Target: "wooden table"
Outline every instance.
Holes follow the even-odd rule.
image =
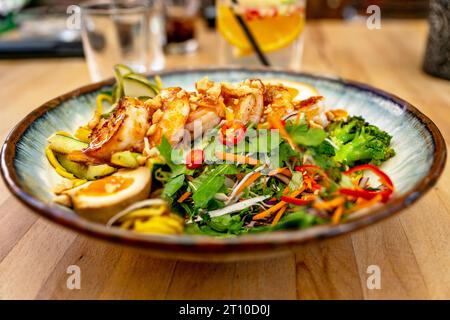
[[[450,166],[436,187],[410,209],[388,220],[354,233],[329,240],[306,245],[295,254],[278,259],[222,264],[211,264],[161,260],[124,248],[85,237],[51,223],[32,213],[11,196],[4,185],[0,183],[0,298],[60,299],[64,298],[161,299],[261,299],[309,299],[450,298],[450,170]],[[364,24],[323,21],[308,24],[304,69],[312,72],[339,75],[346,78],[362,81],[395,93],[417,106],[436,123],[446,138],[450,141],[450,82],[431,77],[420,71],[427,30],[424,21],[383,21],[382,29],[369,31]],[[16,122],[44,101],[88,82],[88,73],[83,60],[77,59],[49,60],[0,61],[0,134],[3,139]],[[185,57],[171,57],[168,62],[169,66],[197,65],[214,62],[215,37],[210,34],[202,34],[202,49],[196,54]],[[81,269],[81,290],[68,290],[66,286],[68,265],[78,265]],[[381,270],[381,290],[369,290],[366,285],[368,265],[378,265]]]

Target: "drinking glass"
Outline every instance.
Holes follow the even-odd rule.
[[[93,81],[98,81],[113,76],[113,66],[118,63],[124,64],[136,71],[142,73],[152,70],[161,70],[165,63],[163,51],[164,31],[162,3],[158,0],[117,0],[111,1],[95,0],[86,2],[81,5],[82,29],[82,38],[85,55],[89,70]]]
[[[248,36],[244,31],[243,24],[247,27],[260,50],[267,59],[271,66],[297,70],[300,69],[303,50],[305,18],[305,0],[241,0],[237,1],[229,0],[216,0],[217,12],[217,27],[221,37],[219,63],[223,65],[243,65],[248,66],[261,65],[261,60],[252,46]]]
[[[195,24],[200,6],[200,0],[165,0],[166,16],[166,23],[167,41],[166,50],[168,53],[179,54],[192,52],[197,50],[198,46],[198,42],[195,37]]]

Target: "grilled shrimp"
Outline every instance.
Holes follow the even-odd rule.
[[[191,112],[188,118],[187,123],[185,127],[187,130],[193,134],[193,138],[195,139],[202,134],[212,129],[220,123],[221,117],[215,112],[210,108],[199,108]]]
[[[281,118],[285,115],[295,110],[292,101],[293,97],[287,88],[282,85],[267,84],[264,96],[264,103],[267,107],[265,113],[269,115]]]
[[[236,86],[225,84],[222,85],[222,92],[224,99],[226,105],[232,108],[236,120],[240,120],[245,124],[250,123],[259,123],[264,109],[264,95],[265,87],[260,80],[248,80]]]
[[[155,119],[155,113],[152,120],[153,121],[152,125],[156,125],[155,130],[149,136],[149,141],[152,146],[156,146],[160,144],[163,136],[167,138],[171,144],[177,143],[183,136],[183,130],[189,115],[190,110],[189,99],[189,94],[180,88],[169,88],[161,91],[160,95],[162,110],[161,116]]]
[[[124,97],[119,101],[118,106],[111,117],[98,123],[91,133],[91,141],[88,147],[83,152],[84,156],[106,161],[110,161],[111,155],[116,152],[130,150],[141,152],[143,148],[145,134],[149,126],[149,111],[140,100],[128,97]]]

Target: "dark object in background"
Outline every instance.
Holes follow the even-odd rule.
[[[366,14],[367,7],[371,5],[378,5],[381,9],[383,18],[424,18],[427,16],[428,0],[312,0],[307,2],[307,19],[343,19],[350,19],[359,16],[365,16]]]
[[[170,43],[181,43],[189,40],[195,38],[195,17],[175,17],[167,16],[166,19],[166,25],[167,41]]]
[[[424,70],[429,74],[450,80],[450,0],[431,0],[430,5],[429,25],[430,25],[429,35],[427,47],[425,55],[424,66]]]
[[[35,58],[62,57],[83,57],[83,49],[80,41],[68,42],[52,39],[24,39],[22,40],[16,40],[0,41],[0,59],[12,59]]]
[[[179,54],[190,53],[196,51],[198,47],[198,42],[196,38],[196,30],[195,26],[201,4],[200,0],[171,0],[169,1],[164,1],[165,8],[166,30],[166,38],[167,42],[165,47],[165,51],[170,54]]]
[[[83,57],[83,51],[79,30],[70,30],[66,28],[67,12],[66,14],[67,7],[56,7],[36,7],[26,8],[17,13],[14,13],[14,22],[18,27],[15,35],[12,37],[5,36],[0,38],[0,59],[42,58],[55,57]]]
[[[376,5],[380,7],[382,14],[382,18],[403,18],[407,19],[416,18],[425,18],[427,17],[429,2],[428,0],[353,0],[353,5],[357,10],[359,14],[365,15],[367,8],[371,5]]]

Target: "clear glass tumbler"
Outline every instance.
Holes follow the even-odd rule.
[[[254,66],[261,66],[261,61],[244,31],[244,27],[246,26],[260,50],[267,59],[271,66],[296,70],[300,70],[303,50],[305,19],[305,10],[306,0],[216,0],[217,16],[217,28],[221,36],[221,45],[219,53],[219,63],[223,65]]]
[[[165,0],[164,2],[166,10],[166,25],[167,39],[166,52],[174,54],[180,54],[193,52],[197,50],[198,46],[198,42],[196,38],[196,33],[195,26],[200,6],[200,0]]]
[[[163,52],[164,34],[164,22],[162,4],[160,0],[114,0],[110,1],[102,0],[84,2],[81,7],[83,45],[86,59],[92,80],[97,81],[113,76],[113,66],[118,63],[124,64],[138,72],[146,72],[152,70],[161,70],[164,66],[165,61]]]

